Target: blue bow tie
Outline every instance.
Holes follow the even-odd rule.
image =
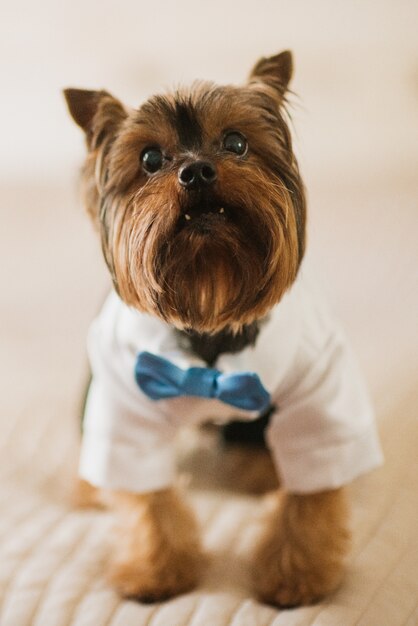
[[[183,396],[195,396],[207,398],[215,398],[223,402],[245,410],[262,412],[270,406],[270,395],[263,386],[258,375],[251,372],[243,372],[232,374],[222,374],[219,370],[201,367],[191,367],[185,370],[180,368],[164,358],[147,352],[140,352],[137,358],[135,369],[135,375],[136,381],[142,391],[149,397],[155,400]]]

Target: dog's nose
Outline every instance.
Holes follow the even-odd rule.
[[[197,188],[212,184],[216,180],[217,176],[216,170],[213,164],[207,161],[196,161],[187,164],[180,168],[178,175],[178,179],[181,186],[188,190]]]

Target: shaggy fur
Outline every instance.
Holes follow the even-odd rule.
[[[293,282],[304,253],[305,239],[305,203],[303,187],[294,156],[284,108],[284,94],[289,66],[283,74],[283,83],[278,80],[278,69],[266,59],[267,66],[258,63],[247,86],[240,88],[230,86],[222,87],[202,82],[170,94],[154,96],[137,110],[129,111],[107,92],[93,92],[70,89],[65,92],[73,118],[85,129],[89,152],[84,171],[84,189],[87,209],[100,231],[104,255],[117,291],[124,301],[140,310],[156,315],[181,328],[190,328],[199,332],[216,332],[226,327],[237,330],[265,315]],[[178,171],[195,153],[216,165],[217,181],[210,189],[191,192],[183,190],[178,182]],[[141,168],[140,157],[147,146],[164,146],[164,167],[151,177]],[[226,132],[237,128],[247,139],[252,150],[240,158],[223,149],[222,140]],[[207,208],[207,215],[189,225],[184,215],[195,211],[197,206]],[[270,67],[275,74],[265,73]]]
[[[165,599],[193,588],[198,581],[205,561],[200,544],[196,520],[192,512],[173,490],[165,490],[155,493],[137,495],[126,493],[105,493],[106,500],[118,513],[118,526],[115,531],[113,560],[108,573],[109,582],[124,596],[138,598],[150,602]]]
[[[349,534],[346,527],[347,521],[347,509],[344,490],[338,490],[309,495],[277,494],[275,505],[267,521],[264,534],[255,552],[253,575],[255,588],[260,598],[265,602],[284,607],[291,607],[313,603],[336,589],[342,580],[343,572],[343,561],[349,546]]]
[[[88,154],[83,173],[85,205],[100,234],[104,256],[118,294],[126,304],[156,316],[175,326],[208,363],[227,347],[234,352],[254,342],[263,319],[294,282],[304,253],[306,212],[304,190],[293,151],[285,104],[287,87],[292,74],[292,54],[285,52],[257,63],[244,87],[218,86],[204,81],[168,94],[154,96],[137,109],[129,110],[106,91],[66,90],[65,94],[72,117],[85,132]],[[263,600],[284,606],[311,603],[334,589],[341,578],[341,563],[346,549],[345,508],[340,491],[306,496],[286,494],[274,510],[254,560],[256,590]],[[194,515],[172,490],[140,495],[115,493],[103,494],[120,515],[109,579],[122,594],[155,601],[190,589],[197,583],[203,562]],[[195,189],[184,189],[179,173],[197,160],[204,161],[216,179]],[[229,151],[224,138],[231,132],[240,132],[250,148],[239,153]],[[145,167],[143,155],[151,149],[160,151],[161,166],[151,172]],[[83,485],[80,497],[97,501],[97,493]]]

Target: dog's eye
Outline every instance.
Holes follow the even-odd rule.
[[[247,151],[248,145],[246,138],[240,133],[235,131],[233,131],[226,134],[223,140],[223,146],[227,151],[232,152],[240,156],[244,155]]]
[[[142,153],[141,158],[142,168],[149,173],[154,173],[158,171],[162,167],[163,163],[163,154],[159,148],[146,148]]]

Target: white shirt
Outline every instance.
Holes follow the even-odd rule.
[[[257,372],[277,409],[271,417],[266,436],[281,483],[284,488],[295,493],[306,493],[336,488],[381,464],[382,456],[371,406],[364,381],[345,337],[333,318],[313,294],[301,275],[290,290],[271,311],[266,322],[261,324],[256,344],[234,354],[222,353],[213,367],[225,373],[248,371]],[[97,487],[125,490],[138,493],[170,487],[175,480],[174,438],[180,427],[210,420],[221,423],[234,419],[254,419],[259,413],[239,409],[215,399],[188,397],[153,400],[142,392],[135,379],[135,365],[139,351],[146,351],[164,357],[180,367],[207,366],[195,355],[179,347],[178,335],[171,326],[157,318],[130,308],[112,292],[90,329],[88,343],[93,378],[87,399],[80,464],[80,475]]]

